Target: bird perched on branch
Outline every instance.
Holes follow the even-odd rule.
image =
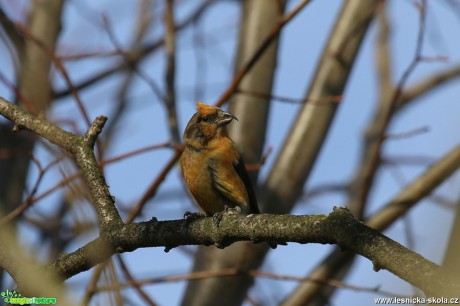
[[[259,213],[257,201],[242,159],[234,143],[229,137],[226,126],[234,119],[238,120],[235,116],[217,107],[197,102],[197,111],[187,124],[183,137],[185,144],[185,149],[180,159],[180,163],[182,174],[187,185],[196,202],[207,216],[211,216],[222,213],[227,208],[233,208],[244,214]]]

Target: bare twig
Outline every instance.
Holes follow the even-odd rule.
[[[127,224],[132,223],[135,219],[141,212],[144,206],[146,205],[147,201],[151,199],[156,193],[159,187],[174,166],[178,160],[182,153],[182,149],[177,149],[175,153],[168,162],[158,176],[152,183],[149,187],[136,206],[130,213],[127,218],[125,222]]]
[[[118,255],[117,258],[122,271],[129,282],[133,282],[133,285],[134,289],[139,295],[146,304],[151,306],[155,306],[157,305],[148,294],[144,291],[140,285],[136,283],[136,279],[135,278],[129,270],[121,256],[122,255]],[[95,289],[98,291],[101,289],[97,288]]]
[[[408,88],[402,92],[399,98],[395,111],[400,111],[404,109],[408,106],[412,104],[418,98],[426,94],[444,84],[452,81],[460,77],[460,66],[457,65],[447,70],[431,76]]]
[[[359,292],[370,292],[392,297],[397,295],[395,293],[384,291],[377,287],[366,287],[348,284],[344,282],[333,280],[325,280],[302,277],[272,273],[255,270],[244,271],[234,268],[227,268],[225,269],[206,271],[198,271],[180,275],[176,275],[152,278],[141,280],[130,280],[111,285],[100,286],[95,290],[100,291],[109,291],[132,286],[140,286],[185,281],[217,277],[225,277],[244,274],[259,278],[264,278],[281,281],[302,282],[315,282],[330,286],[348,289]]]
[[[9,213],[0,220],[0,225],[10,222],[22,214],[28,207],[50,195],[58,189],[67,185],[82,176],[82,171],[77,171],[77,172],[67,176],[62,180],[39,195],[32,198],[28,199],[15,209]],[[169,142],[160,144],[147,147],[131,151],[99,162],[98,164],[100,167],[137,155],[142,153],[147,152],[161,148],[165,148],[170,146]]]
[[[24,213],[24,211],[28,209],[32,204],[36,202],[35,195],[46,172],[52,167],[59,162],[65,157],[63,156],[54,160],[44,167],[42,167],[38,160],[31,156],[31,160],[37,165],[39,172],[38,176],[31,191],[23,203],[19,206],[9,213],[4,217],[0,219],[0,227],[6,223],[10,222]]]
[[[148,76],[143,70],[138,67],[137,62],[133,62],[133,61],[130,57],[130,53],[125,52],[122,48],[116,37],[109,19],[104,15],[103,22],[108,34],[111,41],[117,50],[117,52],[123,56],[123,59],[129,67],[131,69],[141,78],[147,83],[152,90],[157,99],[163,102],[166,101],[166,98],[160,87],[155,80]]]
[[[271,153],[273,149],[270,145],[266,151],[257,164],[245,164],[247,171],[258,171],[265,163],[267,159]]]
[[[403,89],[409,77],[419,63],[422,52],[425,30],[426,7],[427,3],[426,0],[422,0],[422,4],[423,9],[420,10],[420,21],[419,25],[417,43],[413,59],[403,74],[395,89],[388,100],[387,87],[381,90],[381,95],[380,109],[376,113],[377,118],[374,118],[371,125],[368,129],[364,157],[364,163],[351,186],[351,206],[359,218],[362,216],[366,202],[381,161],[381,150],[385,139],[385,134],[395,112],[398,101],[403,91]],[[388,68],[380,67],[382,71],[381,75],[388,79],[389,75]],[[381,53],[380,59],[384,59],[390,56],[386,53]],[[386,87],[390,86],[388,80],[384,81]],[[388,66],[385,59],[383,66]],[[383,38],[388,35],[382,35]],[[387,28],[384,26],[383,31]]]
[[[142,60],[145,56],[158,49],[163,45],[164,41],[162,38],[158,40],[146,45],[142,48],[140,50],[136,50],[134,53],[130,53],[130,64],[127,64],[124,60],[116,65],[98,73],[91,77],[74,86],[74,89],[78,91],[105,79],[115,73],[122,71],[126,69],[130,69],[132,65],[136,65],[136,63]],[[196,20],[202,16],[202,15],[214,0],[204,0],[194,11],[181,22],[176,25],[176,31],[181,31]],[[72,93],[72,91],[68,89],[63,90],[63,91],[55,93],[54,96],[56,98],[61,98],[66,96]]]
[[[109,158],[106,159],[100,162],[100,166],[109,164],[122,160],[126,159],[126,158],[135,156],[139,154],[155,150],[162,148],[167,148],[171,147],[171,146],[170,142],[165,142],[155,145],[151,145],[125,153]]]
[[[71,80],[70,76],[67,71],[61,60],[54,52],[54,50],[51,50],[39,40],[26,28],[20,24],[16,24],[16,28],[28,39],[32,41],[39,47],[48,55],[62,75],[63,76],[70,91],[74,97],[77,104],[78,108],[82,115],[85,121],[88,126],[90,125],[90,121],[89,116],[83,103],[77,90],[73,84]]]
[[[294,98],[288,97],[261,93],[248,91],[246,90],[238,89],[234,92],[251,96],[263,98],[277,101],[279,102],[295,104],[300,104],[308,102],[313,104],[317,103],[323,105],[329,103],[339,103],[343,100],[341,96],[335,96],[327,97],[323,99],[316,99]]]
[[[88,305],[90,301],[96,292],[97,284],[101,275],[109,263],[110,258],[109,260],[100,263],[94,270],[88,283],[86,288],[85,293],[82,298],[81,305],[85,305],[84,306]]]
[[[429,127],[427,126],[423,126],[409,131],[392,134],[386,134],[385,136],[385,140],[398,140],[405,139],[420,135],[421,134],[426,133],[429,131]]]
[[[232,82],[226,90],[219,98],[215,104],[220,107],[223,104],[234,94],[245,75],[248,73],[258,60],[264,53],[270,45],[274,39],[276,39],[279,35],[284,26],[296,16],[311,0],[303,0],[280,20],[263,41],[258,49],[255,51],[253,55],[239,71],[234,78]]]

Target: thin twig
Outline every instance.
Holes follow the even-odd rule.
[[[39,161],[32,155],[31,160],[37,165],[39,172],[38,176],[31,191],[22,204],[17,207],[9,213],[4,217],[0,219],[0,226],[12,221],[24,213],[27,209],[33,205],[36,201],[34,197],[46,172],[52,167],[61,161],[64,157],[64,155],[54,160],[44,167],[42,167]]]
[[[22,204],[2,218],[0,221],[0,225],[10,222],[16,218],[22,215],[24,211],[34,204],[38,202],[51,194],[56,191],[60,188],[65,186],[82,176],[81,170],[77,172],[65,177],[65,178],[39,195],[31,198],[28,197]],[[156,145],[152,145],[125,153],[119,155],[99,162],[98,165],[101,167],[136,155],[154,150],[161,148],[166,148],[170,146],[170,142],[167,142]],[[50,167],[51,163],[46,167],[46,168]],[[35,194],[31,194],[32,197]]]
[[[103,16],[104,25],[111,41],[114,46],[119,54],[122,55],[123,59],[128,67],[136,72],[137,75],[147,83],[158,100],[163,101],[167,100],[160,87],[156,82],[156,81],[146,74],[143,70],[139,68],[137,64],[138,62],[134,61],[130,58],[129,53],[125,52],[118,41],[113,30],[113,28],[109,19],[107,16]]]
[[[70,91],[74,97],[77,103],[78,108],[82,115],[85,122],[88,126],[91,124],[91,121],[84,105],[76,88],[71,80],[69,75],[66,69],[61,60],[54,52],[54,50],[51,50],[46,46],[38,39],[32,35],[29,30],[19,23],[15,23],[16,27],[26,38],[31,40],[47,54],[53,62],[58,70],[63,76]]]
[[[132,274],[129,270],[120,254],[117,254],[116,258],[117,258],[119,264],[121,269],[124,274],[125,278],[134,283],[133,284],[134,289],[144,301],[147,304],[151,306],[155,306],[157,305],[151,298],[142,288],[141,286],[135,283],[136,281],[135,277]]]
[[[107,291],[118,290],[125,287],[138,286],[167,283],[211,278],[218,277],[226,277],[238,275],[249,275],[254,277],[271,279],[281,281],[304,282],[315,282],[334,287],[344,288],[359,292],[370,292],[392,297],[397,296],[395,293],[384,291],[377,287],[369,287],[353,285],[337,280],[326,280],[303,277],[266,272],[255,270],[243,271],[233,268],[225,268],[227,269],[194,272],[178,275],[152,278],[141,280],[131,280],[111,285],[101,286],[95,289],[98,291]]]
[[[247,171],[258,171],[265,163],[271,153],[273,149],[272,146],[270,146],[263,155],[260,159],[258,163],[254,164],[245,164],[245,167]]]
[[[85,306],[89,304],[90,301],[96,292],[97,284],[98,281],[102,273],[107,266],[109,262],[109,260],[107,260],[96,267],[93,272],[90,280],[85,291],[85,293],[80,304]]]
[[[135,219],[141,212],[143,208],[146,204],[156,193],[159,187],[179,159],[183,150],[177,149],[175,153],[168,162],[158,176],[152,183],[149,187],[136,206],[130,213],[126,219],[125,223],[127,224],[132,223]]]
[[[426,8],[427,2],[426,0],[422,0],[420,15],[417,43],[415,51],[414,57],[402,76],[390,99],[387,111],[382,114],[382,121],[377,135],[370,135],[375,141],[372,152],[369,152],[370,156],[361,180],[359,196],[356,210],[362,215],[363,209],[371,189],[374,177],[381,161],[381,150],[385,139],[385,134],[394,114],[403,89],[408,79],[420,61],[423,46],[425,30]]]
[[[294,98],[276,95],[262,93],[249,91],[240,89],[238,89],[234,92],[237,93],[242,94],[250,96],[273,100],[280,102],[294,104],[300,104],[310,102],[308,103],[322,105],[329,103],[337,103],[341,102],[343,97],[339,96],[334,96],[326,97],[322,99],[314,99]]]
[[[135,65],[147,56],[147,55],[163,46],[164,40],[160,39],[146,45],[142,48],[133,53],[129,56],[131,65],[128,65],[124,60],[116,65],[98,73],[80,83],[75,85],[75,90],[80,90],[101,81],[115,73],[128,69],[133,65]],[[202,16],[202,15],[214,0],[205,0],[188,16],[181,22],[176,25],[176,31],[180,31],[184,29],[189,25]],[[68,88],[64,90],[59,92],[54,93],[54,99],[62,98],[72,93]]]
[[[12,103],[0,97],[0,113],[6,118],[14,122],[17,130],[23,129],[27,129],[55,144],[64,149],[73,155],[79,168],[81,169],[86,183],[90,191],[92,203],[98,216],[98,218],[102,231],[115,225],[121,225],[122,221],[114,204],[114,200],[110,192],[94,155],[93,146],[97,136],[103,128],[106,118],[102,116],[97,117],[91,125],[84,137],[78,136],[51,124],[42,117],[32,115]]]
[[[11,90],[18,99],[18,100],[22,102],[26,109],[35,114],[37,113],[37,109],[36,106],[27,96],[23,95],[16,85],[9,81],[7,77],[0,71],[0,82],[1,82],[7,87]]]
[[[91,121],[89,117],[88,113],[80,96],[71,79],[69,74],[62,61],[55,53],[54,50],[50,50],[43,42],[38,39],[25,27],[20,24],[16,23],[17,28],[24,36],[32,41],[48,55],[53,62],[56,67],[63,77],[75,100],[78,108],[86,124],[89,126],[91,125]],[[103,149],[101,145],[99,140],[96,140],[97,152],[98,159],[101,160],[103,157]]]
[[[254,53],[249,59],[242,67],[239,71],[234,78],[232,82],[223,94],[219,98],[215,104],[220,107],[223,104],[234,94],[244,77],[252,68],[258,60],[261,57],[271,44],[279,35],[284,26],[296,16],[311,0],[303,0],[280,20],[273,28],[259,46]]]

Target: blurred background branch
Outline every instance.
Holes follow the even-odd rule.
[[[335,206],[347,206],[355,217],[430,260],[457,272],[458,202],[458,130],[459,46],[453,37],[460,21],[458,0],[436,2],[424,1],[360,1],[256,0],[234,1],[204,0],[66,1],[26,0],[22,1],[0,1],[0,35],[1,51],[0,95],[25,110],[74,135],[84,135],[93,119],[102,114],[109,119],[97,140],[96,159],[121,219],[126,223],[181,218],[184,212],[197,210],[176,173],[176,163],[181,153],[181,132],[194,111],[194,100],[222,105],[239,118],[229,126],[231,137],[242,151],[263,213],[326,214]],[[117,255],[65,282],[63,290],[84,305],[314,305],[337,304],[369,305],[379,296],[421,296],[421,292],[389,273],[375,273],[363,257],[323,245],[281,246],[269,253],[266,245],[239,242],[223,250],[212,247],[179,246],[166,254],[160,248],[145,248]],[[13,124],[0,119],[0,225],[9,224],[12,243],[34,255],[34,261],[49,264],[89,243],[99,236],[98,215],[84,176],[71,154],[28,132],[12,133]],[[8,273],[1,273],[0,291],[16,287]]]

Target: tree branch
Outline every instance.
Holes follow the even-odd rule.
[[[308,243],[336,244],[345,249],[361,255],[372,261],[375,270],[386,269],[427,293],[444,296],[453,290],[460,290],[460,284],[450,276],[439,266],[408,249],[377,231],[356,220],[347,208],[335,208],[330,215],[306,215],[302,216],[284,215],[235,215],[225,214],[218,226],[211,217],[191,221],[187,220],[158,221],[154,219],[150,221],[126,225],[113,231],[106,238],[99,238],[70,254],[64,255],[48,267],[50,271],[59,275],[65,279],[84,271],[105,260],[117,252],[130,252],[139,248],[152,247],[165,247],[165,251],[181,245],[215,245],[221,248],[226,247],[237,241],[249,241],[258,242],[267,241],[279,243],[294,242],[303,244]]]
[[[229,86],[216,102],[216,106],[220,106],[226,102],[235,92],[243,79],[247,74],[254,66],[272,43],[279,35],[281,31],[287,23],[291,21],[311,0],[304,0],[298,4],[289,12],[284,16],[281,19],[272,29],[259,46],[254,53],[248,60],[240,69],[237,73]]]
[[[102,231],[106,231],[113,226],[118,226],[122,224],[121,218],[115,207],[113,198],[111,196],[103,175],[94,156],[93,147],[96,139],[107,119],[106,117],[100,116],[91,124],[90,128],[84,137],[75,135],[49,123],[45,118],[32,115],[21,108],[11,103],[0,97],[0,114],[7,118],[15,123],[15,130],[26,129],[38,134],[52,143],[57,145],[73,154],[75,157],[78,165],[82,171],[85,180],[90,190],[93,204],[96,210]]]

